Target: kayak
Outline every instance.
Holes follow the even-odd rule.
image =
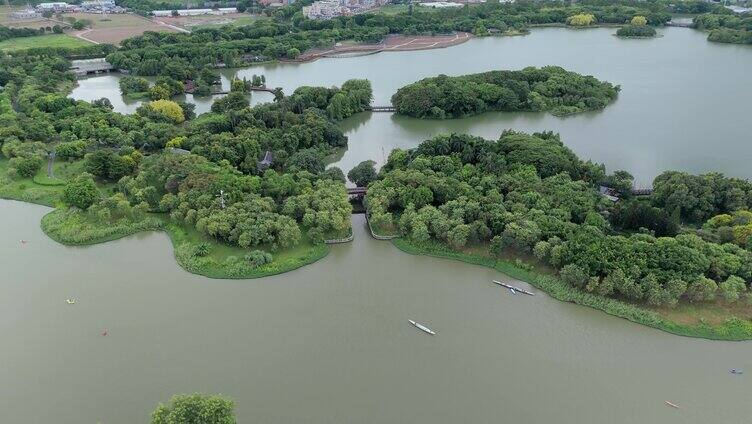
[[[431,335],[435,335],[436,334],[434,331],[422,324],[412,320],[409,320],[410,323],[419,329]]]

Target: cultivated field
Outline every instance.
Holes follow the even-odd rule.
[[[91,22],[91,28],[80,31],[73,32],[74,35],[82,39],[96,43],[101,43],[118,44],[123,40],[135,36],[140,35],[146,31],[175,32],[178,30],[134,14],[112,14],[108,15],[85,13],[71,13],[63,16],[87,20]]]
[[[83,40],[64,34],[51,34],[38,36],[14,38],[0,42],[0,50],[9,51],[20,50],[32,48],[49,47],[63,47],[68,48],[85,46],[91,44]]]

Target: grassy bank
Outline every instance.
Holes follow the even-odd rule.
[[[175,257],[178,263],[189,272],[212,278],[240,279],[265,277],[290,271],[312,263],[326,256],[330,249],[325,245],[312,243],[305,238],[294,248],[272,253],[273,257],[272,262],[255,268],[245,258],[252,250],[228,245],[199,233],[194,229],[176,224],[163,214],[149,214],[137,220],[129,219],[122,219],[103,222],[87,213],[72,209],[56,209],[43,217],[41,227],[48,236],[61,244],[80,246],[97,244],[122,238],[144,231],[166,231],[173,244]]]
[[[489,267],[516,279],[529,283],[556,299],[595,308],[611,315],[627,319],[633,322],[656,328],[677,335],[718,340],[752,340],[752,322],[734,317],[726,317],[715,324],[700,318],[698,323],[686,323],[669,319],[660,312],[614,299],[599,296],[571,287],[553,275],[546,274],[509,260],[492,258],[489,254],[458,252],[438,242],[417,243],[403,238],[392,240],[395,246],[406,253],[458,260],[467,263]],[[706,305],[693,307],[704,311]]]

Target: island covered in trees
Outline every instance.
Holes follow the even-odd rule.
[[[647,19],[642,16],[636,16],[631,19],[629,25],[622,26],[617,31],[616,35],[621,37],[630,38],[648,38],[655,37],[657,33],[654,27],[647,25]]]
[[[620,87],[607,82],[600,81],[591,76],[585,76],[554,66],[548,66],[541,68],[529,67],[519,71],[493,71],[454,77],[443,75],[424,79],[401,88],[392,96],[392,101],[397,113],[414,117],[438,119],[463,117],[482,113],[488,111],[547,111],[558,116],[603,109],[617,97]]]

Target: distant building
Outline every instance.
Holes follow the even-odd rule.
[[[125,10],[124,9],[116,5],[114,0],[90,0],[88,1],[83,1],[80,5],[80,9],[83,11],[93,13],[119,13]]]
[[[724,6],[733,12],[737,14],[743,14],[752,13],[752,8],[747,8],[739,6],[733,5],[729,5],[731,6]]]
[[[310,19],[322,19],[320,20],[330,19],[339,16],[351,16],[359,13],[363,13],[373,9],[387,4],[389,0],[321,0],[315,2],[308,6],[303,7],[303,15]]]
[[[431,2],[419,3],[420,6],[434,8],[447,8],[462,7],[463,5],[464,4],[453,2],[449,2],[439,1],[437,2]]]
[[[238,12],[237,8],[233,7],[227,7],[229,8],[207,9],[183,9],[175,10],[178,16],[189,16],[212,15],[223,15],[230,14]],[[168,17],[173,16],[173,10],[156,10],[152,12],[153,16],[158,17]]]
[[[42,18],[42,14],[32,9],[27,9],[25,10],[11,12],[9,16],[11,20],[17,21],[26,20],[33,20]]]
[[[53,12],[64,12],[69,11],[74,9],[75,7],[65,2],[50,2],[48,3],[40,3],[35,7],[38,12],[52,11]]]

